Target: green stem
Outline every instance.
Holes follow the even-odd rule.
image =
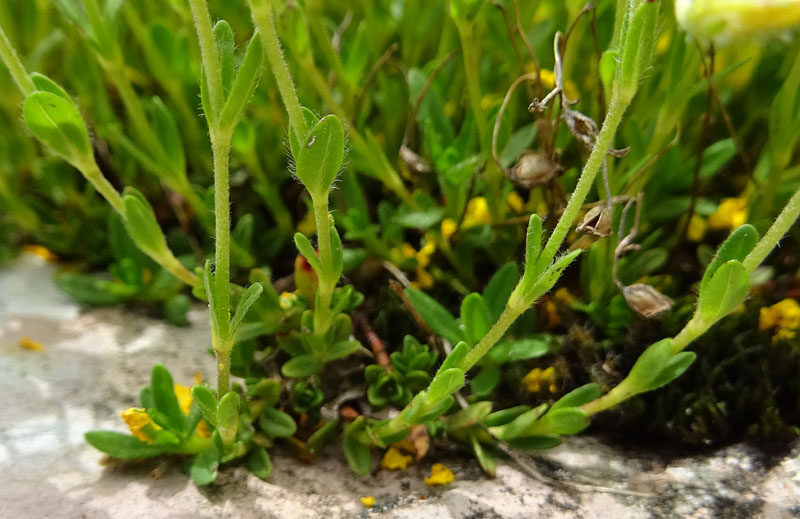
[[[289,70],[281,49],[273,18],[273,11],[269,0],[249,0],[253,19],[260,32],[265,52],[277,84],[280,94],[289,116],[289,121],[299,140],[303,141],[308,132],[308,130]]]
[[[215,267],[214,282],[216,286],[217,296],[215,303],[224,316],[229,319],[230,315],[230,291],[229,287],[230,273],[230,254],[231,240],[230,229],[231,225],[230,208],[229,164],[230,142],[230,135],[220,135],[212,129],[212,146],[214,166],[215,242]],[[228,340],[224,336],[222,340]]]
[[[15,83],[25,96],[29,95],[37,89],[28,75],[13,46],[8,39],[1,25],[0,27],[0,57],[6,65]]]
[[[230,391],[230,369],[231,351],[224,351],[216,350],[217,369],[218,379],[218,398],[221,398]]]
[[[206,0],[189,0],[191,10],[197,33],[209,99],[212,118],[215,122],[222,109],[224,101],[221,71],[220,62],[215,43],[211,21]]]
[[[123,202],[121,196],[101,172],[95,160],[91,158],[84,163],[78,163],[74,165],[105,199],[112,207],[112,208],[124,218],[125,214]]]
[[[323,271],[319,277],[319,303],[315,309],[315,333],[324,334],[327,330],[329,323],[330,306],[333,290],[339,279],[333,279],[333,260],[330,237],[330,223],[328,211],[328,194],[326,193],[322,199],[313,198],[313,207],[317,231],[319,255]]]
[[[749,274],[761,264],[781,239],[788,231],[800,214],[800,189],[794,193],[794,194],[774,222],[767,232],[761,239],[756,246],[748,255],[742,263]]]
[[[470,369],[501,339],[508,329],[528,307],[518,308],[507,305],[498,319],[488,332],[469,352],[463,361],[457,367],[466,372]]]
[[[673,354],[678,353],[687,347],[692,342],[703,334],[709,329],[711,325],[704,323],[696,310],[692,318],[677,335],[673,338]]]
[[[596,414],[614,407],[631,397],[638,394],[628,388],[624,380],[619,384],[603,396],[580,407],[580,409],[584,411],[589,415]]]
[[[594,146],[576,186],[561,217],[546,244],[537,262],[537,268],[542,268],[548,265],[553,261],[569,231],[577,219],[580,210],[608,151],[612,148],[616,132],[629,103],[622,100],[620,96],[615,95],[612,99],[605,119]]]

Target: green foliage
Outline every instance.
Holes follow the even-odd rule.
[[[372,450],[404,439],[413,426],[423,425],[470,449],[486,472],[494,475],[498,440],[518,449],[547,449],[587,427],[591,416],[647,392],[633,402],[658,401],[659,389],[688,373],[725,371],[723,357],[711,368],[686,347],[747,313],[751,333],[760,333],[749,289],[771,278],[777,291],[792,273],[796,235],[765,270],[755,270],[790,227],[800,209],[796,169],[790,166],[797,146],[800,69],[797,44],[785,41],[753,49],[720,39],[679,9],[677,19],[664,2],[635,0],[581,7],[571,2],[506,3],[503,14],[482,0],[453,0],[443,3],[396,2],[389,8],[335,1],[219,3],[196,0],[167,8],[155,1],[87,3],[79,10],[73,2],[31,3],[21,14],[10,4],[1,8],[0,57],[9,69],[0,130],[0,260],[27,244],[40,244],[71,264],[56,277],[59,287],[83,304],[153,307],[173,324],[187,324],[194,298],[208,304],[217,374],[217,389],[195,384],[189,413],[167,369],[158,364],[141,396],[142,409],[127,414],[132,434],[90,431],[86,441],[112,456],[125,459],[170,454],[192,455],[190,474],[201,485],[214,481],[221,466],[242,462],[262,480],[273,471],[268,450],[285,443],[306,460],[340,435],[348,462],[359,475],[371,471]],[[633,312],[626,299],[631,284],[671,297],[673,308],[655,317]],[[524,390],[523,374],[550,362],[562,380],[550,400]],[[572,231],[586,210],[604,213],[609,228],[591,235]],[[687,408],[705,420],[717,401],[686,388]],[[370,365],[365,342],[391,353]],[[376,420],[371,413],[389,405],[400,410],[389,419]],[[762,430],[778,416],[797,416],[783,409],[760,421]],[[721,334],[719,343],[756,341]],[[787,198],[778,225],[764,231]],[[688,420],[680,410],[657,420]],[[713,61],[707,51],[708,37],[717,42]],[[737,227],[712,255],[724,233]],[[95,191],[109,204],[94,204]],[[567,267],[580,262],[580,277]]]
[[[391,369],[387,370],[384,366],[376,364],[368,365],[364,371],[365,380],[368,385],[367,398],[370,404],[378,409],[390,404],[396,407],[401,407],[407,404],[414,394],[428,386],[431,381],[430,372],[436,363],[438,356],[436,352],[432,352],[428,346],[421,344],[411,335],[404,337],[402,350],[390,353]]]

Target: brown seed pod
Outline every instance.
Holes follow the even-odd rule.
[[[591,118],[577,111],[566,108],[561,117],[572,135],[577,139],[582,142],[587,149],[591,149],[594,145],[598,132],[598,126]]]
[[[403,144],[400,149],[399,155],[403,162],[410,172],[418,174],[427,173],[431,171],[431,165],[422,157],[409,147]]]
[[[611,233],[611,212],[606,205],[592,207],[584,216],[577,226],[577,231],[588,233],[598,237],[608,237]]]
[[[541,153],[526,151],[519,158],[517,162],[508,172],[508,176],[515,184],[524,189],[528,190],[551,181],[561,169],[560,165]]]
[[[634,284],[632,285],[623,287],[622,292],[625,299],[630,307],[645,318],[651,318],[660,314],[670,309],[673,304],[673,300],[657,291],[656,289],[649,285],[643,284]]]

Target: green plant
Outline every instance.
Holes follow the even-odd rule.
[[[800,213],[796,149],[797,45],[740,58],[702,24],[718,11],[680,11],[675,19],[655,0],[622,0],[581,7],[573,2],[530,2],[367,3],[278,1],[137,3],[59,0],[52,6],[33,2],[22,14],[30,33],[7,22],[10,8],[0,7],[0,55],[23,98],[23,121],[51,157],[19,136],[17,92],[0,101],[0,203],[0,258],[30,243],[48,248],[77,265],[57,277],[61,288],[86,304],[160,304],[165,317],[180,324],[191,304],[188,292],[209,305],[211,351],[216,357],[217,385],[177,386],[163,366],[156,366],[151,384],[142,391],[142,407],[123,414],[133,436],[95,431],[86,440],[113,457],[142,457],[170,453],[193,456],[191,473],[198,484],[211,484],[223,463],[244,463],[261,479],[271,473],[270,449],[284,443],[308,460],[340,434],[347,460],[359,475],[371,471],[371,450],[425,433],[464,445],[491,475],[503,449],[545,449],[586,428],[594,414],[622,405],[645,405],[636,396],[658,389],[695,366],[691,345],[733,312],[738,326],[758,311],[747,298],[752,285],[791,278],[792,251],[758,269]],[[559,366],[560,390],[549,395],[519,387],[525,371],[545,360]],[[773,206],[789,200],[773,224]],[[759,119],[768,98],[772,104],[768,120]],[[199,97],[204,118],[192,113]],[[92,204],[96,191],[109,203]],[[289,157],[276,152],[285,139]],[[580,276],[567,267],[580,261]]]

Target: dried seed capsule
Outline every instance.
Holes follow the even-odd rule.
[[[515,165],[511,169],[508,174],[510,179],[521,188],[530,190],[537,186],[544,184],[552,180],[561,169],[559,165],[544,154],[527,151],[522,154]]]
[[[650,285],[642,284],[633,284],[622,289],[623,296],[630,307],[645,318],[651,318],[660,314],[668,310],[672,307],[673,303],[672,299],[662,294]]]
[[[608,237],[611,233],[611,212],[607,206],[596,206],[591,208],[577,226],[577,231],[588,233],[598,237]]]

